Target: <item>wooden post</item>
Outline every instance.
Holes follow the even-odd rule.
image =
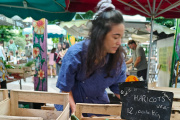
[[[32,24],[33,24],[33,57],[35,60],[35,66],[34,83],[34,90],[37,91],[47,91],[47,20],[44,18],[36,22],[35,19]]]

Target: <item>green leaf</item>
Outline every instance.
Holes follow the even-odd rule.
[[[45,77],[42,79],[42,83],[46,80]]]
[[[41,61],[42,66],[45,61],[44,57]]]
[[[42,51],[44,52],[45,51],[41,48],[40,43],[34,43],[33,48],[38,47],[36,48],[40,48],[38,49]]]
[[[35,34],[37,33],[34,34],[38,39],[44,37],[44,34]]]
[[[39,90],[40,82],[40,77],[38,83],[38,84],[36,88],[36,92],[37,91]]]
[[[39,74],[34,74],[34,77],[37,77],[38,75]]]

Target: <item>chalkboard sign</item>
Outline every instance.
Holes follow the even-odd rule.
[[[125,88],[126,95],[125,93],[124,96],[122,106],[121,116],[123,119],[132,120],[170,120],[171,111],[173,98],[173,94],[172,92],[160,91],[150,90],[146,89],[136,88],[128,87],[130,88]]]
[[[121,102],[125,93],[126,94],[124,91],[125,88],[128,87],[141,88],[147,88],[147,82],[145,81],[137,81],[133,82],[127,82],[119,83],[120,96]]]

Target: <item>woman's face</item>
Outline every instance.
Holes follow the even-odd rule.
[[[112,25],[111,31],[107,33],[106,37],[105,35],[104,46],[105,50],[105,54],[110,53],[114,54],[121,44],[121,40],[123,36],[125,27],[124,28],[124,24],[118,24],[113,26]]]
[[[61,44],[58,44],[58,48],[61,49]]]

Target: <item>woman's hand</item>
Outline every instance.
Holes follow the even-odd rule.
[[[120,94],[115,94],[116,97],[120,99]]]

